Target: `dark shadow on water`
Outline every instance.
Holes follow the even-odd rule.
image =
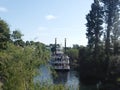
[[[97,85],[86,85],[80,84],[80,90],[99,90],[97,87]]]
[[[109,83],[104,83],[99,86],[99,90],[120,90],[120,84],[115,83],[111,83],[107,82]]]
[[[53,79],[53,83],[56,84],[60,84],[64,85],[66,85],[64,86],[69,88],[69,90],[79,90],[79,82],[78,73],[76,71],[72,70],[68,71],[58,71],[56,72],[57,76],[52,75],[54,76],[51,78]]]
[[[86,84],[88,85],[82,84],[80,84],[80,90],[120,90],[120,83],[112,83],[106,82],[108,83],[99,83],[92,85],[94,84],[88,84],[90,85]],[[89,82],[90,82],[90,81],[89,80]],[[91,82],[92,82],[92,81],[91,80]]]
[[[53,75],[53,83],[56,84],[66,84],[66,83],[68,80],[68,72],[64,71],[56,71],[56,75]]]

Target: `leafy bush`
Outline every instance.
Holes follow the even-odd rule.
[[[2,77],[4,85],[3,84],[3,89],[6,90],[34,90],[34,87],[33,78],[37,73],[38,66],[40,66],[43,62],[45,63],[44,59],[48,59],[48,56],[44,55],[45,53],[47,54],[48,52],[47,50],[47,53],[46,50],[42,50],[40,51],[45,51],[40,53],[36,52],[38,51],[41,49],[37,49],[37,51],[36,50],[35,48],[31,48],[31,46],[27,47],[29,46],[23,48],[21,47],[16,46],[12,44],[9,44],[9,47],[5,50],[0,51],[0,76]],[[40,57],[38,56],[42,55],[42,57]],[[42,47],[41,45],[40,47]]]

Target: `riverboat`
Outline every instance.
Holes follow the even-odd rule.
[[[55,48],[54,46],[55,49],[54,50],[56,51],[52,52],[51,58],[51,62],[54,69],[58,71],[69,71],[70,69],[70,67],[69,56],[64,53],[62,47],[58,44],[55,43]],[[65,49],[64,51],[66,51]],[[65,47],[66,49],[66,46]]]

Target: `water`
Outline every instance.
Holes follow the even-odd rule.
[[[59,72],[61,71],[55,73],[57,74],[53,75],[52,73],[49,69],[49,66],[42,65],[39,69],[40,75],[38,75],[35,79],[35,81],[38,81],[42,83],[53,84],[61,84],[74,88],[74,90],[76,90],[79,86],[79,76],[77,71],[73,70],[71,70],[67,72],[63,71],[65,72]]]
[[[99,84],[91,85],[84,85],[81,83],[80,83],[79,79],[79,75],[77,71],[73,70],[73,69],[67,72],[59,72],[55,73],[57,74],[57,76],[53,75],[51,71],[49,70],[49,66],[47,65],[43,65],[39,68],[40,76],[39,74],[36,78],[35,76],[35,79],[33,80],[38,81],[45,84],[62,84],[66,86],[72,87],[73,88],[69,90],[78,90],[79,87],[80,90],[120,90],[120,85],[116,86],[118,87],[114,86],[114,84],[110,84],[108,83],[107,85],[101,84],[102,88],[102,89],[100,89],[101,87],[100,87],[99,88]]]

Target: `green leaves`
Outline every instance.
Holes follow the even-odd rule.
[[[23,34],[21,34],[21,32],[17,30],[13,31],[13,33],[11,34],[11,38],[15,45],[18,46],[24,47],[25,45],[24,41],[22,39]]]
[[[21,40],[22,35],[23,36],[20,31],[16,30],[14,32],[13,30],[12,36],[11,34],[12,39],[16,41],[17,40]]]
[[[10,39],[10,34],[9,33],[10,31],[8,25],[5,21],[0,18],[0,49],[6,49],[7,43]]]
[[[92,48],[96,48],[96,46],[98,46],[100,42],[100,39],[102,34],[100,33],[102,33],[102,29],[103,29],[101,25],[103,24],[103,16],[102,18],[103,14],[102,7],[99,2],[98,0],[94,0],[94,2],[91,6],[91,10],[87,16],[86,15],[87,22],[86,26],[88,27],[87,30],[86,37],[87,35],[88,40],[88,44],[89,48],[94,49]]]
[[[50,53],[45,51],[47,51],[44,46],[45,45],[43,45],[39,43],[39,45],[37,46],[27,46],[23,48],[24,47],[19,47],[11,43],[8,43],[8,47],[9,46],[6,50],[2,51],[0,51],[0,75],[4,80],[4,86],[4,90],[34,90],[34,88],[33,77],[37,74],[37,70],[40,65],[44,62],[45,64],[45,59],[48,59],[48,57],[47,53]],[[35,48],[32,48],[33,47]]]

